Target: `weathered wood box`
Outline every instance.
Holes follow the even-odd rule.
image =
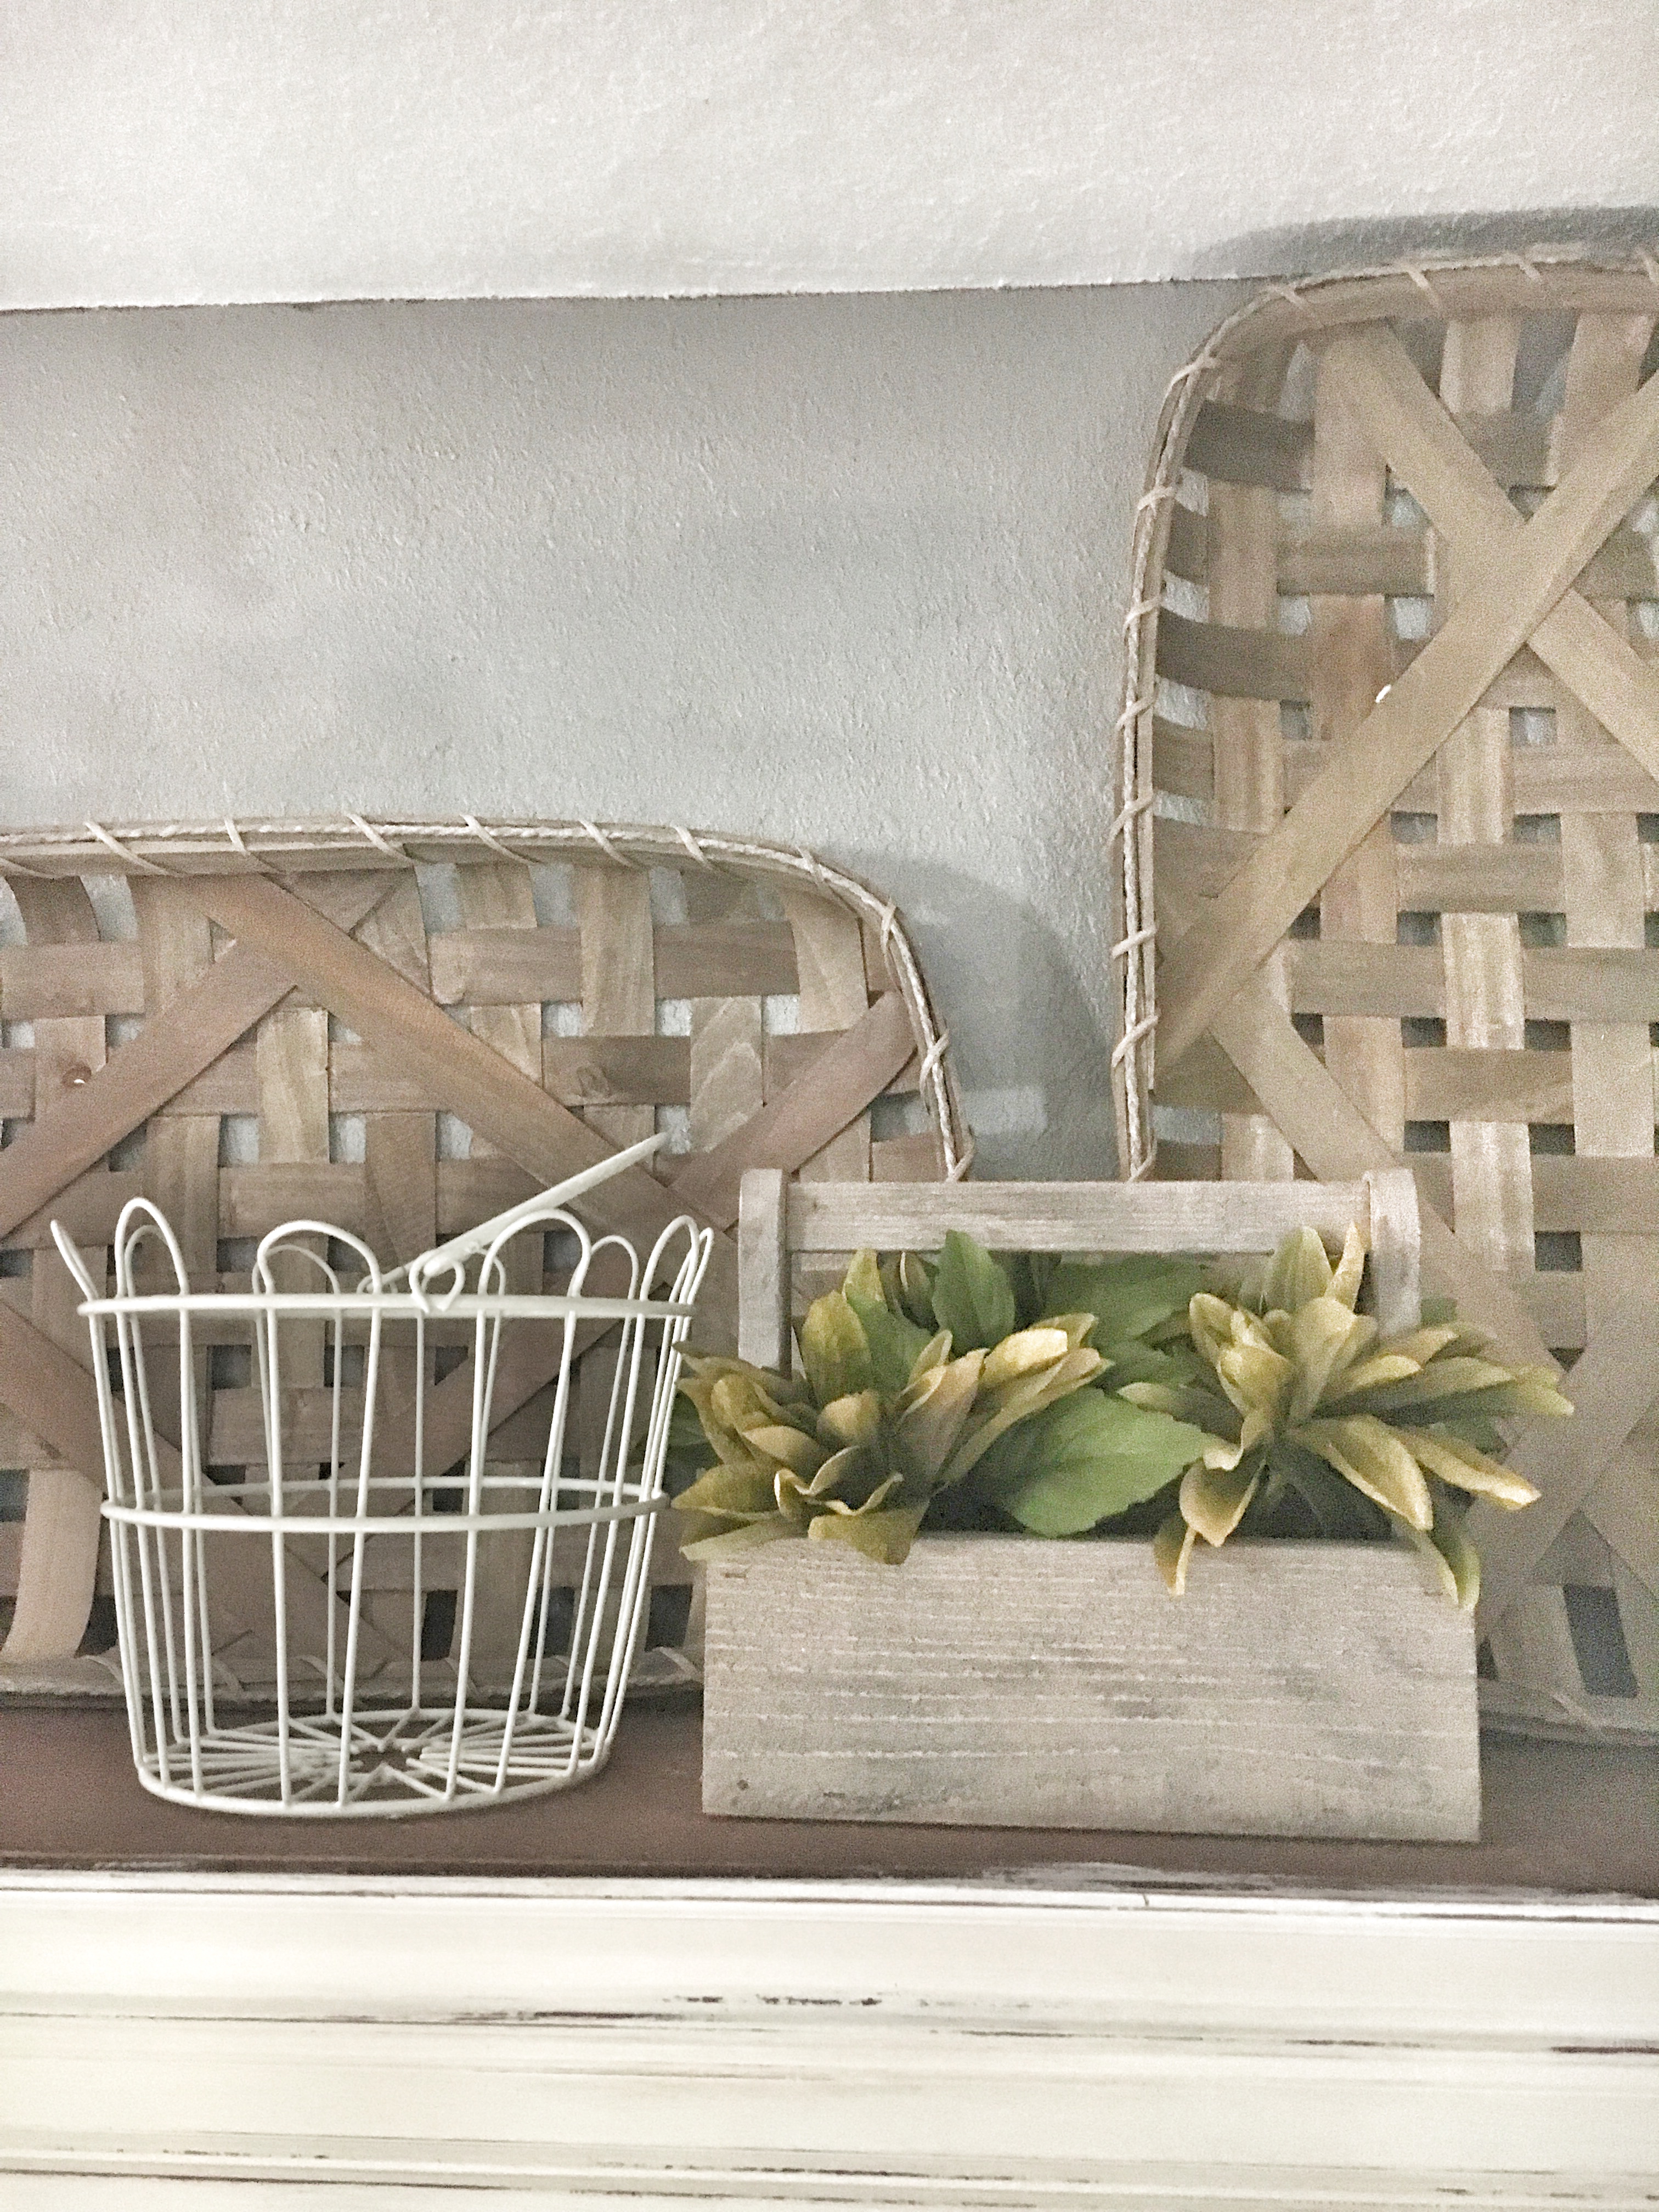
[[[840,1547],[781,1543],[710,1566],[705,1669],[703,1804],[708,1814],[759,1817],[1459,1841],[1476,1839],[1480,1814],[1473,1621],[1430,1588],[1413,1555],[1392,1545],[1242,1541],[1195,1562],[1183,1600],[1170,1598],[1143,1539],[1050,1542],[1016,1536],[940,1535],[922,1537],[902,1568],[883,1567]]]
[[[1182,1600],[1168,1595],[1145,1539],[1060,1540],[983,1534],[923,1536],[901,1568],[881,1566],[836,1546],[781,1542],[710,1565],[708,1592],[702,1802],[711,1814],[1451,1841],[1476,1839],[1480,1816],[1474,1624],[1430,1586],[1413,1555],[1388,1544],[1237,1542],[1196,1559]],[[1368,1246],[1367,1298],[1386,1333],[1415,1326],[1420,1316],[1419,1215],[1411,1176],[1397,1170],[1348,1184],[955,1184],[927,1189],[799,1182],[757,1170],[744,1176],[739,1225],[739,1349],[759,1365],[781,1367],[791,1359],[791,1317],[828,1262],[856,1248],[934,1249],[953,1227],[995,1249],[1059,1251],[1252,1253],[1304,1223],[1335,1243],[1352,1222]]]

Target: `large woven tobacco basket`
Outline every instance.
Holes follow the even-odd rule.
[[[1115,1069],[1124,1173],[1340,1178],[1403,1162],[1417,1174],[1431,1281],[1518,1355],[1571,1364],[1576,1420],[1521,1439],[1516,1455],[1547,1494],[1525,1515],[1480,1513],[1489,1709],[1516,1719],[1612,1729],[1659,1726],[1659,1160],[1655,1158],[1659,993],[1659,605],[1653,483],[1659,474],[1658,261],[1539,248],[1528,256],[1352,274],[1277,288],[1224,324],[1171,386],[1136,530],[1114,860],[1124,1019]]]
[[[673,1150],[593,1191],[583,1215],[648,1244],[673,1216],[689,1212],[716,1231],[697,1334],[710,1350],[734,1346],[738,1182],[756,1165],[831,1181],[952,1179],[966,1172],[971,1146],[920,967],[892,902],[807,853],[717,834],[562,823],[236,823],[0,834],[0,1596],[15,1595],[0,1686],[115,1686],[96,1662],[76,1660],[99,1583],[100,1433],[76,1291],[47,1232],[55,1215],[100,1271],[121,1204],[142,1192],[172,1219],[198,1287],[246,1283],[255,1238],[301,1215],[361,1236],[386,1264],[399,1262],[661,1127]],[[264,1448],[246,1328],[207,1350],[208,1462],[228,1479],[257,1478]],[[269,1575],[214,1591],[214,1656],[222,1690],[262,1693],[275,1678]],[[540,1449],[559,1332],[496,1377],[492,1453],[505,1466]],[[426,1467],[439,1473],[468,1449],[470,1357],[440,1343],[424,1401]],[[369,1597],[362,1626],[388,1680],[410,1661],[408,1595],[389,1586]],[[572,1427],[584,1460],[602,1451],[613,1357],[600,1341],[583,1359]],[[319,1332],[313,1388],[300,1381],[283,1416],[291,1453],[310,1423],[319,1461],[327,1460],[331,1382]],[[658,1545],[653,1579],[667,1586],[652,1641],[675,1645],[686,1635],[689,1571],[667,1542]],[[451,1624],[428,1601],[424,1656],[441,1667]],[[325,1613],[329,1592],[295,1560],[289,1588]],[[562,1289],[558,1252],[549,1249],[527,1290]]]

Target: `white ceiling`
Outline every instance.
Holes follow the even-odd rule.
[[[1286,272],[1433,244],[1524,245],[1538,236],[1659,237],[1659,6],[1655,0],[28,0],[0,11],[0,307],[36,307],[419,296],[674,295],[1090,283]]]

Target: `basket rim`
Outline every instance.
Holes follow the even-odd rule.
[[[303,1293],[212,1291],[117,1295],[83,1302],[76,1309],[81,1316],[262,1313],[295,1317],[390,1317],[433,1321],[569,1318],[603,1320],[694,1318],[696,1306],[684,1303],[539,1293],[462,1293],[447,1301],[407,1291],[352,1291]]]
[[[602,1528],[653,1518],[672,1503],[665,1492],[658,1492],[602,1507],[528,1509],[517,1512],[442,1513],[415,1517],[408,1515],[224,1514],[204,1510],[132,1505],[105,1498],[100,1509],[104,1517],[117,1524],[173,1531],[200,1531],[217,1536],[283,1535],[319,1540],[349,1536],[401,1536],[410,1540],[519,1530],[552,1531],[568,1527]],[[215,1486],[227,1498],[249,1488],[270,1490],[268,1484]],[[355,1486],[355,1479],[342,1476],[342,1486]]]

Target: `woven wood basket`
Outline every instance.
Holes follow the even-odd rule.
[[[1546,1498],[1522,1516],[1480,1513],[1486,1711],[1518,1725],[1623,1735],[1659,1729],[1659,1303],[1655,1046],[1659,1041],[1659,477],[1658,262],[1541,247],[1526,257],[1363,272],[1274,289],[1222,326],[1172,384],[1136,529],[1114,862],[1124,1022],[1114,1065],[1123,1171],[1129,1176],[1341,1178],[1401,1160],[1417,1174],[1430,1280],[1518,1355],[1571,1365],[1577,1419],[1517,1446]]]
[[[708,1349],[735,1348],[738,1184],[755,1165],[835,1180],[958,1178],[972,1152],[945,1050],[915,956],[892,902],[805,852],[683,829],[481,823],[236,823],[0,833],[0,1599],[13,1599],[0,1689],[115,1692],[114,1674],[77,1650],[96,1643],[101,1455],[82,1320],[46,1224],[58,1216],[99,1269],[122,1202],[142,1191],[169,1216],[198,1287],[246,1281],[256,1238],[282,1221],[308,1215],[362,1237],[388,1262],[400,1261],[659,1128],[673,1149],[595,1190],[583,1212],[645,1239],[688,1210],[717,1231],[698,1334]],[[210,1464],[257,1473],[264,1449],[247,1337],[233,1330],[207,1352]],[[213,1642],[222,1689],[259,1694],[275,1680],[269,1589],[216,1592]],[[544,1430],[556,1349],[496,1379],[495,1449],[507,1467]],[[426,1410],[428,1467],[437,1473],[466,1449],[471,1380],[462,1349],[440,1346]],[[652,1642],[666,1648],[697,1639],[690,1571],[667,1541],[658,1546]],[[585,1457],[600,1451],[611,1376],[603,1343],[586,1355],[573,1426]],[[408,1598],[389,1586],[369,1601],[368,1626],[389,1680],[409,1658]],[[505,1536],[491,1572],[501,1638],[508,1639],[526,1567]],[[299,1385],[286,1419],[290,1439],[310,1420],[326,1459],[328,1407],[319,1333],[314,1393]],[[429,1601],[422,1645],[441,1664],[450,1626]],[[553,1252],[544,1279],[519,1288],[562,1287]]]

